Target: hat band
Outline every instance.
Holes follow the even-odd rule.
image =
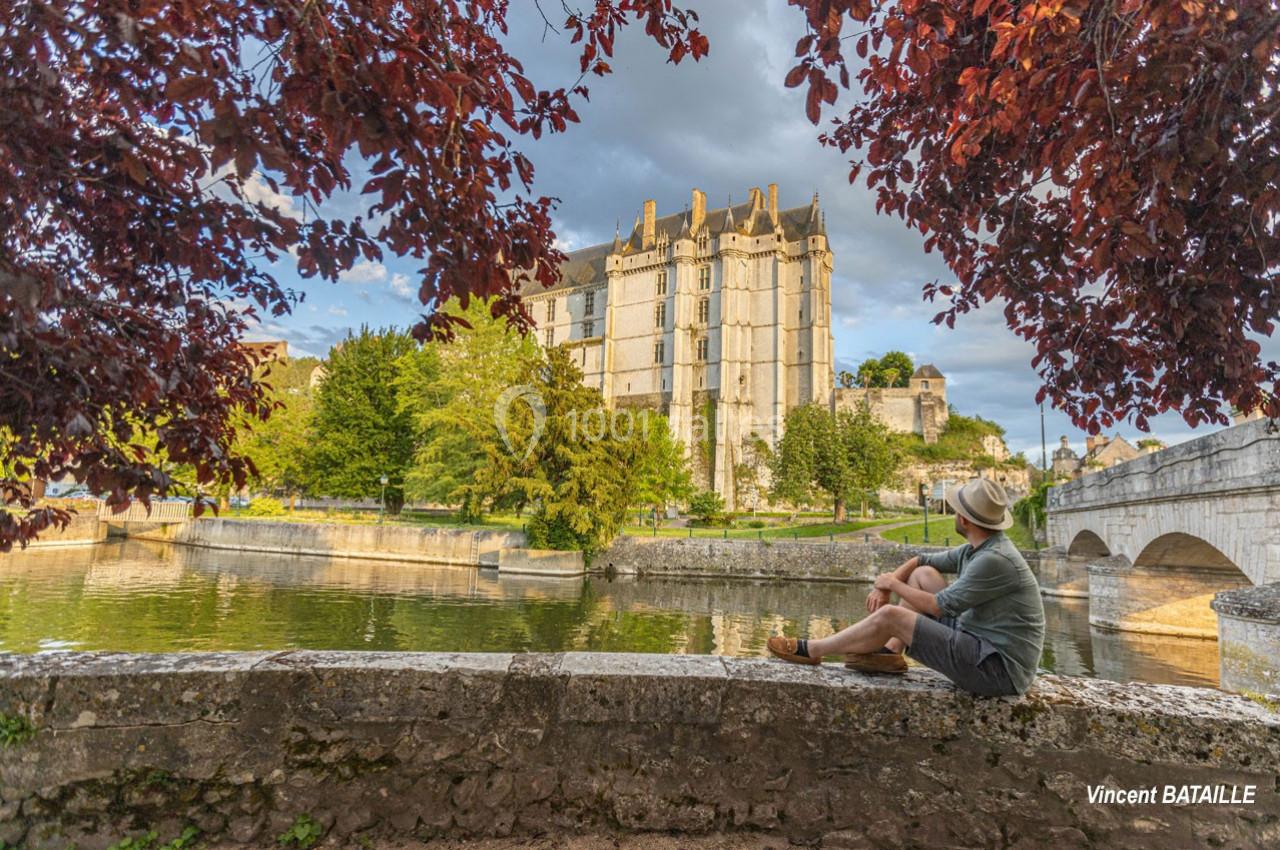
[[[998,525],[1003,518],[997,519],[990,519],[983,516],[979,512],[975,511],[965,498],[963,487],[957,493],[957,498],[963,508],[983,525],[991,526]]]

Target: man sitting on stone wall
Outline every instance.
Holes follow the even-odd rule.
[[[980,696],[1024,694],[1034,679],[1043,648],[1045,622],[1038,582],[1020,553],[1003,531],[1013,524],[1004,490],[992,481],[979,478],[947,493],[945,499],[955,512],[955,529],[968,542],[951,550],[915,556],[893,571],[879,576],[867,600],[868,617],[829,637],[809,640],[777,636],[769,638],[768,647],[773,654],[796,663],[819,664],[825,655],[846,654],[846,667],[866,672],[904,672],[907,666],[902,652],[947,676],[955,685]],[[958,573],[955,583],[949,586],[941,573]],[[896,593],[900,601],[891,605],[891,595]]]

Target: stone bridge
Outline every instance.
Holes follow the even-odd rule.
[[[1084,477],[1049,491],[1047,532],[1050,549],[1041,555],[1040,578],[1046,594],[1090,597],[1090,622],[1097,626],[1136,631],[1213,638],[1217,632],[1210,604],[1214,592],[1240,586],[1280,582],[1280,432],[1266,419],[1231,427]]]

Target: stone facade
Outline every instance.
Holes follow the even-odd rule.
[[[920,434],[926,443],[935,443],[944,428],[949,417],[945,377],[934,365],[926,364],[917,369],[910,379],[908,387],[880,388],[837,387],[833,392],[833,407],[837,410],[853,410],[863,404],[869,404],[872,412],[894,431]]]
[[[747,203],[708,210],[705,193],[693,189],[690,208],[683,213],[658,216],[655,201],[648,200],[629,235],[569,253],[559,284],[547,290],[530,280],[523,295],[538,326],[539,343],[570,346],[588,384],[599,388],[609,406],[654,408],[668,415],[674,435],[691,448],[714,439],[713,462],[697,471],[702,485],[713,487],[734,508],[733,469],[742,459],[742,443],[753,433],[775,446],[787,410],[809,402],[829,403],[834,380],[830,285],[832,258],[816,193],[808,206],[780,210],[776,184],[750,190]]]
[[[324,835],[325,846],[393,846],[435,838],[677,834],[764,837],[829,848],[1126,848],[1275,847],[1280,841],[1280,802],[1274,780],[1280,757],[1280,715],[1241,697],[1211,690],[1042,676],[1024,698],[974,699],[930,671],[914,670],[899,678],[866,676],[832,663],[816,669],[763,659],[599,653],[507,654],[295,652],[142,655],[66,653],[0,656],[0,712],[25,721],[22,738],[0,752],[0,841],[29,850],[98,850],[153,830],[166,843],[193,825],[204,843],[270,845],[305,814]],[[1252,802],[1187,805],[1090,803],[1089,787],[1146,788],[1167,783],[1251,788]]]

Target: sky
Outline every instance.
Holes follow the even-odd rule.
[[[832,326],[838,368],[853,371],[862,360],[896,349],[906,351],[918,363],[933,363],[948,377],[948,399],[960,413],[992,419],[1005,428],[1010,449],[1040,463],[1041,413],[1034,400],[1040,382],[1030,364],[1034,348],[1006,328],[999,301],[959,318],[953,330],[930,322],[941,306],[922,301],[922,284],[952,279],[939,257],[923,252],[921,237],[897,218],[876,215],[874,197],[862,181],[850,186],[846,157],[816,141],[820,131],[804,118],[803,88],[786,89],[781,81],[793,63],[795,41],[803,34],[803,18],[783,0],[697,0],[701,29],[711,42],[710,54],[697,63],[666,64],[664,52],[636,27],[628,27],[618,39],[610,77],[589,77],[590,101],[576,107],[583,121],[564,134],[519,143],[536,167],[534,194],[559,198],[553,225],[564,251],[610,241],[620,220],[625,235],[647,198],[656,200],[659,215],[683,210],[694,187],[707,192],[709,209],[746,200],[750,187],[778,183],[781,208],[805,205],[818,192],[834,257]],[[301,280],[283,263],[273,270],[283,282],[307,294],[292,315],[259,325],[252,338],[286,338],[294,355],[323,355],[352,328],[411,324],[415,312],[413,264],[390,258],[384,263],[359,263],[337,285]],[[578,77],[577,51],[563,32],[548,32],[533,0],[519,0],[511,5],[509,50],[524,63],[526,75],[541,88],[570,87]],[[1050,455],[1063,434],[1079,453],[1086,437],[1062,413],[1047,408],[1044,426]],[[1213,429],[1190,430],[1176,413],[1153,419],[1151,434],[1172,444]],[[558,0],[541,0],[554,23],[563,19]],[[1146,435],[1123,423],[1117,431],[1132,442]],[[350,197],[336,201],[347,212],[369,201]],[[1263,354],[1280,356],[1277,340],[1268,340]]]

